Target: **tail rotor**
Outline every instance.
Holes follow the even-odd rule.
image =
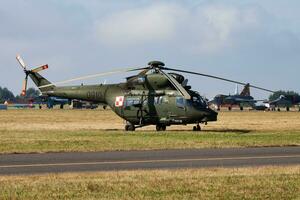
[[[18,56],[17,54],[16,58],[18,62],[23,69],[25,74],[25,80],[24,78],[22,89],[21,96],[26,96],[27,86],[28,78],[29,74],[34,73],[36,73],[46,69],[48,69],[48,65],[44,65],[36,68],[32,70],[27,70],[27,67],[24,61],[19,54]]]

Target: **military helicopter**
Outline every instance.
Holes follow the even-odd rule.
[[[25,95],[27,84],[28,76],[32,79],[41,92],[43,96],[51,96],[69,99],[74,99],[90,101],[109,105],[115,113],[126,121],[125,131],[133,131],[137,128],[143,127],[149,125],[156,125],[156,131],[165,131],[167,126],[194,124],[193,131],[201,131],[200,124],[217,120],[218,113],[209,108],[206,100],[196,91],[191,90],[191,86],[187,85],[188,80],[182,75],[174,72],[179,72],[198,75],[236,83],[244,85],[247,84],[215,76],[189,71],[164,67],[165,63],[158,61],[150,61],[146,67],[134,68],[129,68],[72,79],[55,83],[51,83],[38,73],[41,71],[48,68],[47,64],[32,70],[28,70],[22,58],[17,56],[18,61],[25,73],[25,81],[24,79],[22,94]],[[73,86],[57,86],[57,85],[77,80],[81,80],[93,77],[105,76],[111,74],[129,72],[135,71],[141,71],[136,75],[125,78],[127,82],[115,84],[81,85]],[[251,85],[249,86],[264,90],[266,89]],[[165,71],[173,71],[171,74]]]

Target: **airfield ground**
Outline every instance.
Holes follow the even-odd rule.
[[[89,110],[9,110],[0,112],[0,153],[83,151],[91,151],[152,149],[195,148],[211,147],[216,148],[266,146],[300,146],[300,112],[220,112],[219,121],[203,127],[203,132],[190,132],[192,126],[174,126],[167,130],[174,130],[158,133],[154,131],[154,127],[146,127],[133,133],[123,132],[123,121],[110,111]],[[132,171],[54,174],[6,176],[0,176],[0,199],[300,199],[300,165],[292,166],[279,166],[236,168],[193,169]]]
[[[176,126],[168,127],[166,132],[156,132],[154,126],[145,127],[134,132],[124,132],[124,122],[111,111],[91,110],[9,110],[0,112],[0,153],[55,152],[86,151],[132,150],[167,149],[202,148],[248,147],[275,146],[300,146],[300,112],[221,112],[219,115],[219,121],[211,123],[204,127],[202,132],[191,132],[192,126]]]
[[[8,176],[0,177],[0,199],[33,199],[37,200],[52,199],[142,199],[214,199],[270,199],[274,200],[291,199],[300,199],[300,166],[293,166],[291,167],[270,167],[248,168],[224,169],[220,168],[210,169],[167,170],[135,171],[108,172],[90,173],[36,175],[28,176]]]

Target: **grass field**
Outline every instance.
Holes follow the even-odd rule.
[[[168,131],[156,133],[153,126],[146,127],[130,133],[123,131],[124,122],[110,111],[90,110],[9,110],[0,112],[0,153],[80,151],[97,151],[120,150],[190,148],[197,148],[212,147],[217,148],[232,147],[267,146],[283,146],[300,145],[300,112],[220,112],[219,121],[203,127],[203,132],[191,132],[192,126],[180,126],[168,127]],[[296,166],[238,168],[232,169],[217,168],[213,169],[197,169],[130,171],[87,173],[54,174],[23,176],[0,176],[0,199],[130,199],[280,199],[300,199],[300,165]]]
[[[87,173],[50,175],[14,176],[0,177],[0,199],[33,199],[37,200],[52,199],[181,199],[253,199],[276,199],[281,200],[296,199],[300,199],[300,166],[293,166],[291,167],[267,167],[253,168],[223,169],[219,168],[215,169],[165,170],[137,171]]]
[[[300,146],[300,113],[296,112],[223,112],[219,113],[219,121],[204,126],[202,132],[191,132],[192,125],[186,126],[176,126],[168,127],[169,131],[156,133],[154,126],[145,127],[134,132],[127,132],[123,131],[124,121],[110,111],[94,110],[9,110],[0,112],[0,153],[41,152],[84,151],[134,150],[163,149],[203,148],[210,147],[214,148],[235,147],[280,146]]]

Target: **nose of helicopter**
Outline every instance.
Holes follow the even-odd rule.
[[[205,116],[203,121],[207,121],[205,122],[212,121],[217,121],[217,117],[218,113],[213,110],[209,108],[205,111]]]

